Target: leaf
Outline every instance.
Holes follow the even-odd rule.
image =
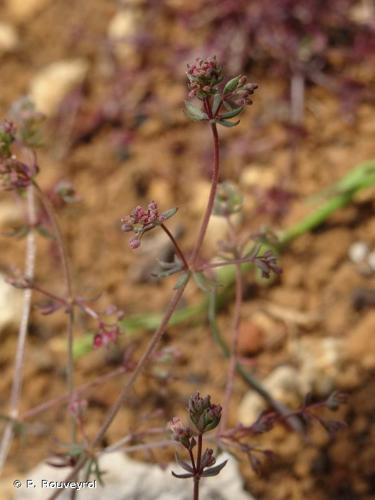
[[[222,102],[222,98],[220,94],[215,94],[213,101],[212,112],[213,115],[215,116]]]
[[[216,122],[223,126],[230,128],[231,127],[237,126],[240,122],[240,120],[233,122],[227,121],[229,120],[220,119]]]
[[[180,276],[175,285],[174,288],[176,290],[187,284],[188,280],[189,281],[191,273],[189,272],[185,272],[187,273],[184,273]]]
[[[197,108],[189,101],[185,101],[185,109],[187,116],[191,119],[195,121],[207,120],[208,119],[208,115],[202,111],[198,108]]]
[[[244,108],[243,106],[239,107],[238,107],[219,116],[220,119],[232,118],[236,116],[242,112]]]
[[[190,473],[184,474],[176,474],[175,472],[171,471],[172,475],[177,478],[184,479],[193,477],[194,476]]]
[[[200,475],[203,477],[212,477],[218,475],[220,472],[224,467],[227,464],[228,460],[225,460],[225,461],[209,469],[207,469]]]
[[[161,216],[166,220],[170,218],[175,215],[179,208],[175,207],[161,213]]]
[[[216,283],[207,279],[202,272],[194,272],[193,275],[194,280],[199,288],[203,291],[206,292],[212,291],[216,286]]]
[[[176,461],[183,469],[190,473],[194,473],[194,471],[192,467],[187,463],[180,458],[177,452],[175,455]]]
[[[227,82],[222,93],[227,94],[234,91],[237,88],[238,84],[239,81],[242,75],[238,75]]]

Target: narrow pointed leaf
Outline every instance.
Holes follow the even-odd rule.
[[[188,117],[195,121],[207,120],[208,119],[208,115],[202,111],[198,108],[197,108],[189,101],[185,101],[185,107],[186,113]]]
[[[225,461],[218,465],[204,471],[201,475],[203,477],[212,477],[218,475],[220,472],[224,467],[228,461],[229,460],[225,460]]]
[[[245,107],[241,106],[225,113],[221,114],[219,118],[221,119],[232,118],[236,116],[242,112],[244,108]]]
[[[182,460],[178,454],[177,452],[175,455],[175,456],[177,463],[185,470],[190,473],[194,473],[194,471],[192,467],[189,464]]]
[[[176,474],[175,472],[171,471],[172,475],[177,478],[184,479],[193,477],[193,475],[189,473],[185,474]]]
[[[183,274],[182,274],[177,281],[174,287],[175,291],[176,290],[180,288],[185,285],[189,281],[190,277],[190,272],[188,272]]]
[[[166,220],[170,218],[174,215],[175,215],[179,208],[175,207],[161,213],[161,216]]]
[[[222,101],[222,98],[220,94],[216,94],[214,97],[212,109],[212,114],[215,116],[219,108]]]
[[[241,77],[241,75],[239,75],[235,77],[227,82],[224,88],[224,94],[227,94],[234,91],[237,87],[239,81]]]
[[[240,122],[240,120],[239,120],[235,122],[231,122],[227,120],[221,119],[217,121],[219,122],[218,123],[223,126],[228,127],[228,128],[233,127],[239,124]]]

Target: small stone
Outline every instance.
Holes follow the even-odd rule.
[[[371,270],[371,271],[375,271],[375,251],[372,251],[367,257],[367,262]]]
[[[18,34],[15,29],[11,24],[0,22],[0,55],[6,53],[13,51],[17,46],[19,42]]]
[[[87,61],[83,59],[76,59],[72,60],[64,60],[55,62],[40,70],[34,77],[30,86],[30,98],[34,103],[37,110],[47,115],[52,115],[57,112],[59,106],[64,96],[80,84],[82,83],[86,76],[89,66]]]
[[[255,165],[253,166],[249,166],[244,168],[241,178],[240,185],[247,187],[255,187],[268,188],[278,183],[277,182],[276,173],[268,168],[264,166],[259,166]]]
[[[135,6],[128,6],[130,7],[120,10],[112,19],[108,27],[108,37],[114,44],[114,50],[118,58],[123,61],[128,66],[132,66],[137,65],[139,58],[136,46],[134,42],[141,29],[142,24],[142,12]]]
[[[359,241],[354,243],[349,247],[348,253],[350,260],[355,264],[359,264],[363,262],[368,254],[369,250],[367,245],[364,241]]]
[[[4,276],[0,274],[0,332],[8,325],[18,326],[21,316],[22,312],[23,298],[23,294],[21,290],[15,288],[7,283]]]
[[[262,382],[265,388],[273,398],[289,406],[294,407],[300,403],[301,399],[300,387],[298,373],[296,369],[289,366],[281,366],[274,369]],[[238,412],[238,418],[241,423],[245,425],[250,425],[254,423],[262,411],[266,408],[266,404],[263,398],[257,393],[252,390],[247,393],[240,404]]]
[[[240,327],[238,343],[238,351],[240,355],[252,355],[258,353],[263,349],[264,345],[264,331],[253,322],[250,321],[241,323]]]

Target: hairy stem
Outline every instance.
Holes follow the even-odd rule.
[[[23,302],[21,319],[19,327],[13,382],[11,391],[10,404],[10,420],[5,427],[0,449],[0,473],[6,460],[14,433],[14,420],[18,420],[18,407],[22,388],[25,347],[28,327],[31,307],[32,289],[25,289],[23,293]],[[35,236],[33,228],[36,222],[34,187],[30,185],[27,190],[27,215],[29,230],[26,241],[25,274],[26,279],[32,281],[34,277],[36,253],[36,247]]]

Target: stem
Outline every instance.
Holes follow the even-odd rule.
[[[171,241],[174,247],[177,254],[184,265],[184,269],[188,270],[189,268],[188,262],[187,262],[183,252],[182,251],[173,235],[172,234],[166,226],[162,223],[160,225]]]
[[[53,228],[61,261],[66,291],[66,299],[69,306],[67,310],[68,317],[67,326],[68,359],[67,364],[67,381],[70,404],[73,400],[74,396],[74,366],[73,343],[74,311],[73,303],[74,303],[71,272],[69,262],[68,256],[64,240],[60,226],[56,216],[54,208],[47,196],[46,197],[38,184],[34,182],[35,187],[44,208],[49,218]],[[73,415],[71,417],[71,428],[72,442],[76,443],[76,421]]]
[[[160,324],[151,338],[145,351],[138,362],[136,368],[132,373],[117,399],[110,410],[104,422],[94,438],[91,448],[95,448],[101,441],[122,406],[134,384],[157,345],[164,334],[171,318],[183,294],[189,279],[183,285],[174,292]],[[210,194],[205,214],[202,221],[193,253],[192,260],[193,266],[197,258],[205,236],[209,220],[212,213],[217,187],[219,176],[219,141],[217,129],[214,122],[211,126],[213,136],[214,148],[214,155],[212,181]],[[66,480],[74,480],[78,473],[87,462],[88,457],[85,453],[80,458]],[[60,493],[62,489],[57,489],[48,500],[54,500]],[[212,118],[211,110],[209,108],[209,116]],[[209,106],[208,102],[204,102],[206,106]]]
[[[166,330],[169,320],[178,304],[184,292],[187,282],[175,291],[170,301],[161,323],[157,330],[154,333],[148,344],[147,348],[138,362],[136,367],[130,376],[117,399],[110,410],[105,420],[93,440],[91,447],[94,448],[99,444],[121,408],[134,384]],[[88,456],[82,455],[75,466],[67,477],[66,481],[74,480],[78,473],[87,462]],[[61,493],[62,489],[57,489],[49,498],[49,500],[53,500]]]
[[[16,355],[15,359],[14,374],[10,400],[10,414],[11,420],[6,424],[0,448],[0,473],[6,460],[14,433],[14,424],[13,420],[17,420],[19,413],[18,408],[22,387],[23,369],[26,339],[30,315],[32,292],[31,288],[23,291],[23,303],[21,319],[19,328]],[[36,222],[36,214],[35,205],[34,188],[31,184],[27,190],[27,214],[29,229],[26,242],[25,271],[25,277],[32,281],[34,277],[36,252],[35,235],[33,229]]]
[[[199,487],[200,481],[201,465],[202,447],[203,437],[201,433],[198,435],[197,454],[196,473],[194,476],[194,491],[193,500],[199,500]]]
[[[219,177],[219,139],[216,124],[212,122],[211,127],[213,138],[214,149],[213,164],[212,176],[211,181],[211,188],[207,205],[206,209],[201,225],[196,244],[194,248],[191,260],[193,267],[197,259],[204,240],[208,225],[213,209],[217,188]],[[210,109],[208,108],[210,119],[212,114]]]
[[[240,328],[241,311],[243,292],[243,284],[241,268],[238,263],[236,267],[235,301],[232,332],[232,341],[230,359],[227,376],[227,381],[222,411],[222,415],[218,431],[219,435],[226,429],[228,418],[230,400],[233,390],[234,378],[236,370],[238,344]]]

